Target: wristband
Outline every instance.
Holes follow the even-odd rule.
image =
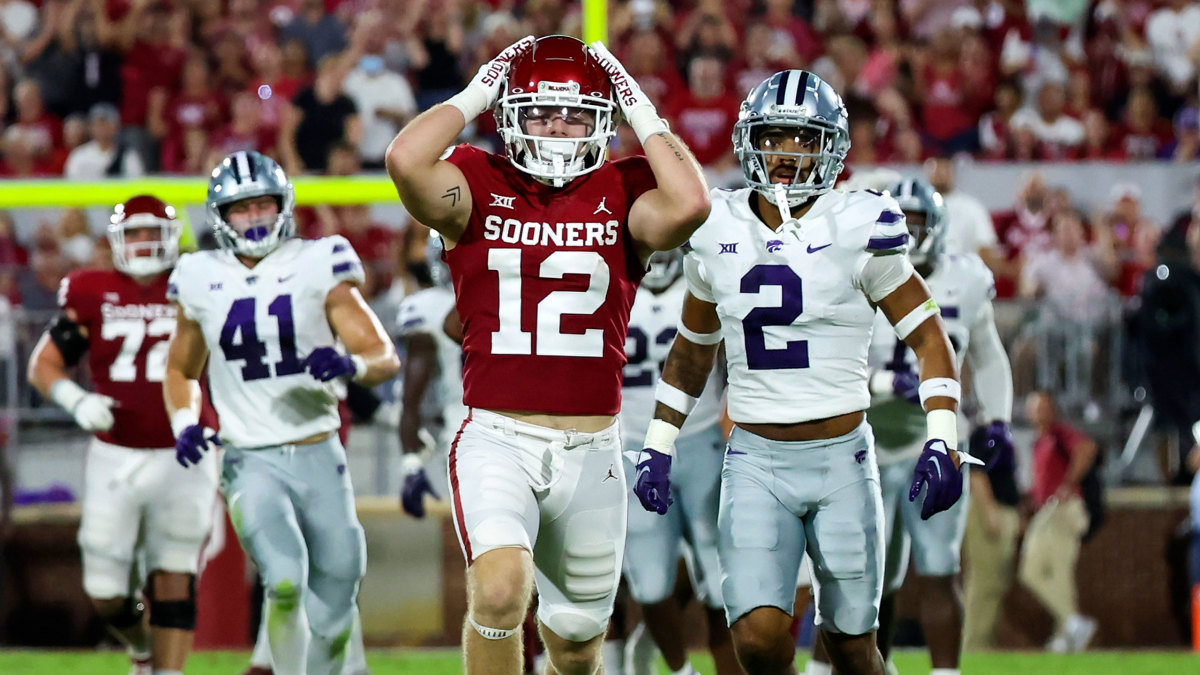
[[[669,132],[669,126],[666,120],[660,117],[653,105],[640,105],[628,114],[627,121],[637,136],[640,144],[644,145],[647,139],[653,135],[659,133]]]
[[[366,375],[368,367],[364,358],[360,356],[351,354],[349,357],[355,369],[352,379],[359,380]]]
[[[177,439],[182,434],[184,430],[190,426],[199,424],[199,419],[196,413],[190,408],[181,408],[175,412],[170,421],[173,434]]]
[[[644,448],[652,449],[668,456],[673,455],[673,445],[680,432],[679,428],[663,420],[653,418],[648,426],[643,444]]]
[[[655,400],[685,415],[689,415],[698,403],[698,397],[692,396],[670,384],[664,380],[660,379],[657,386],[655,394]]]
[[[61,407],[68,412],[73,413],[75,408],[83,398],[87,396],[88,391],[73,381],[64,377],[54,382],[49,391],[49,395],[52,400]]]
[[[928,399],[934,397],[947,397],[953,399],[957,404],[961,399],[961,384],[953,378],[937,377],[926,379],[921,381],[918,387],[918,394],[923,407]]]
[[[415,473],[422,469],[423,463],[420,457],[417,453],[404,453],[401,459],[401,468],[403,475],[407,476]]]
[[[475,87],[469,86],[462,91],[443,102],[458,109],[464,117],[466,125],[470,123],[488,108],[487,94]]]
[[[895,374],[892,370],[882,369],[872,373],[869,378],[869,390],[872,395],[879,395],[892,394],[894,384]]]
[[[957,412],[946,409],[937,409],[929,411],[926,415],[927,433],[927,440],[941,440],[945,442],[948,450],[956,450],[958,445],[957,428]]]

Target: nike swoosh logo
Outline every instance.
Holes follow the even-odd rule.
[[[294,274],[283,276],[278,278],[279,283],[283,283],[285,282],[294,276]]]
[[[807,247],[807,252],[811,254],[821,250],[828,247],[832,245],[832,243],[828,243],[821,246],[813,247],[810,243]]]
[[[743,451],[739,451],[731,449],[727,451],[727,454],[732,455],[743,455],[747,454],[747,453]]]

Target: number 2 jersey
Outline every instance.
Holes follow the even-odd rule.
[[[960,372],[970,349],[972,336],[985,327],[980,322],[991,322],[991,313],[983,311],[995,293],[993,275],[977,254],[942,254],[932,272],[925,280],[932,297],[939,305],[942,318],[955,353]],[[867,415],[875,433],[879,464],[885,464],[919,456],[926,439],[926,415],[921,407],[901,398],[885,397],[874,404]],[[918,367],[915,354],[904,342],[899,340],[881,311],[877,317],[869,359],[872,370],[917,371]],[[960,430],[960,439],[968,436]],[[975,386],[989,386],[986,382]]]
[[[749,200],[757,197],[751,188],[712,191],[712,209],[708,219],[693,235],[683,264],[691,295],[717,306],[728,364],[727,406],[733,422],[790,424],[827,418],[868,408],[869,401],[867,358],[875,312],[867,297],[881,299],[901,284],[904,278],[881,288],[862,274],[872,257],[904,255],[908,236],[904,216],[893,199],[870,192],[831,191],[819,196],[795,228],[786,224],[776,231],[765,225],[751,208]],[[911,268],[906,258],[898,262]]]
[[[88,337],[88,361],[94,392],[114,398],[118,404],[112,408],[114,424],[111,430],[94,434],[102,441],[127,448],[172,448],[175,442],[162,401],[162,382],[165,376],[167,349],[176,324],[176,308],[167,301],[167,274],[159,275],[144,286],[126,274],[113,270],[81,270],[70,273],[60,284],[58,301],[63,310],[73,310],[78,324],[86,330]]]
[[[290,443],[339,428],[338,401],[345,389],[340,381],[320,382],[305,371],[301,362],[316,348],[336,344],[326,313],[327,294],[343,280],[359,285],[364,278],[360,260],[348,242],[341,235],[312,240],[288,239],[249,269],[228,250],[203,251],[182,256],[170,278],[167,297],[178,302],[189,318],[200,324],[209,349],[208,370],[212,400],[220,421],[222,438],[238,447],[251,448]]]
[[[446,158],[464,173],[474,204],[466,227],[454,246],[443,254],[451,272],[464,333],[464,403],[469,407],[566,415],[615,415],[620,411],[621,370],[625,363],[624,346],[630,308],[644,269],[627,226],[629,211],[636,198],[657,186],[644,156],[609,162],[559,188],[548,187],[515,168],[507,158],[460,144]]]

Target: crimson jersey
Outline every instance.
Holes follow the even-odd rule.
[[[113,270],[79,270],[64,278],[59,289],[59,306],[74,311],[78,324],[86,330],[89,342],[88,357],[94,391],[113,398],[119,403],[112,409],[115,425],[108,431],[95,434],[102,441],[129,448],[170,448],[175,442],[163,402],[162,384],[165,374],[168,345],[176,323],[176,308],[166,300],[167,274],[160,274],[148,285],[142,286],[126,274]]]
[[[474,202],[468,224],[454,247],[445,253],[456,291],[458,310],[463,323],[464,403],[471,407],[571,415],[616,415],[619,411],[624,349],[630,307],[644,271],[628,228],[628,213],[635,199],[657,185],[644,156],[609,162],[557,189],[544,184],[513,167],[507,158],[461,144],[446,157],[464,173]]]

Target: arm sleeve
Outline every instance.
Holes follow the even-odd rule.
[[[863,255],[855,283],[866,295],[872,303],[877,303],[894,291],[914,274],[915,270],[906,255]]]
[[[683,260],[684,273],[689,292],[698,299],[709,303],[716,304],[716,300],[710,284],[705,277],[702,265],[698,257],[693,253],[688,253]]]
[[[1010,423],[1013,400],[1013,383],[1010,363],[995,326],[992,303],[986,299],[971,330],[967,357],[971,366],[973,389],[987,420],[999,420]]]

